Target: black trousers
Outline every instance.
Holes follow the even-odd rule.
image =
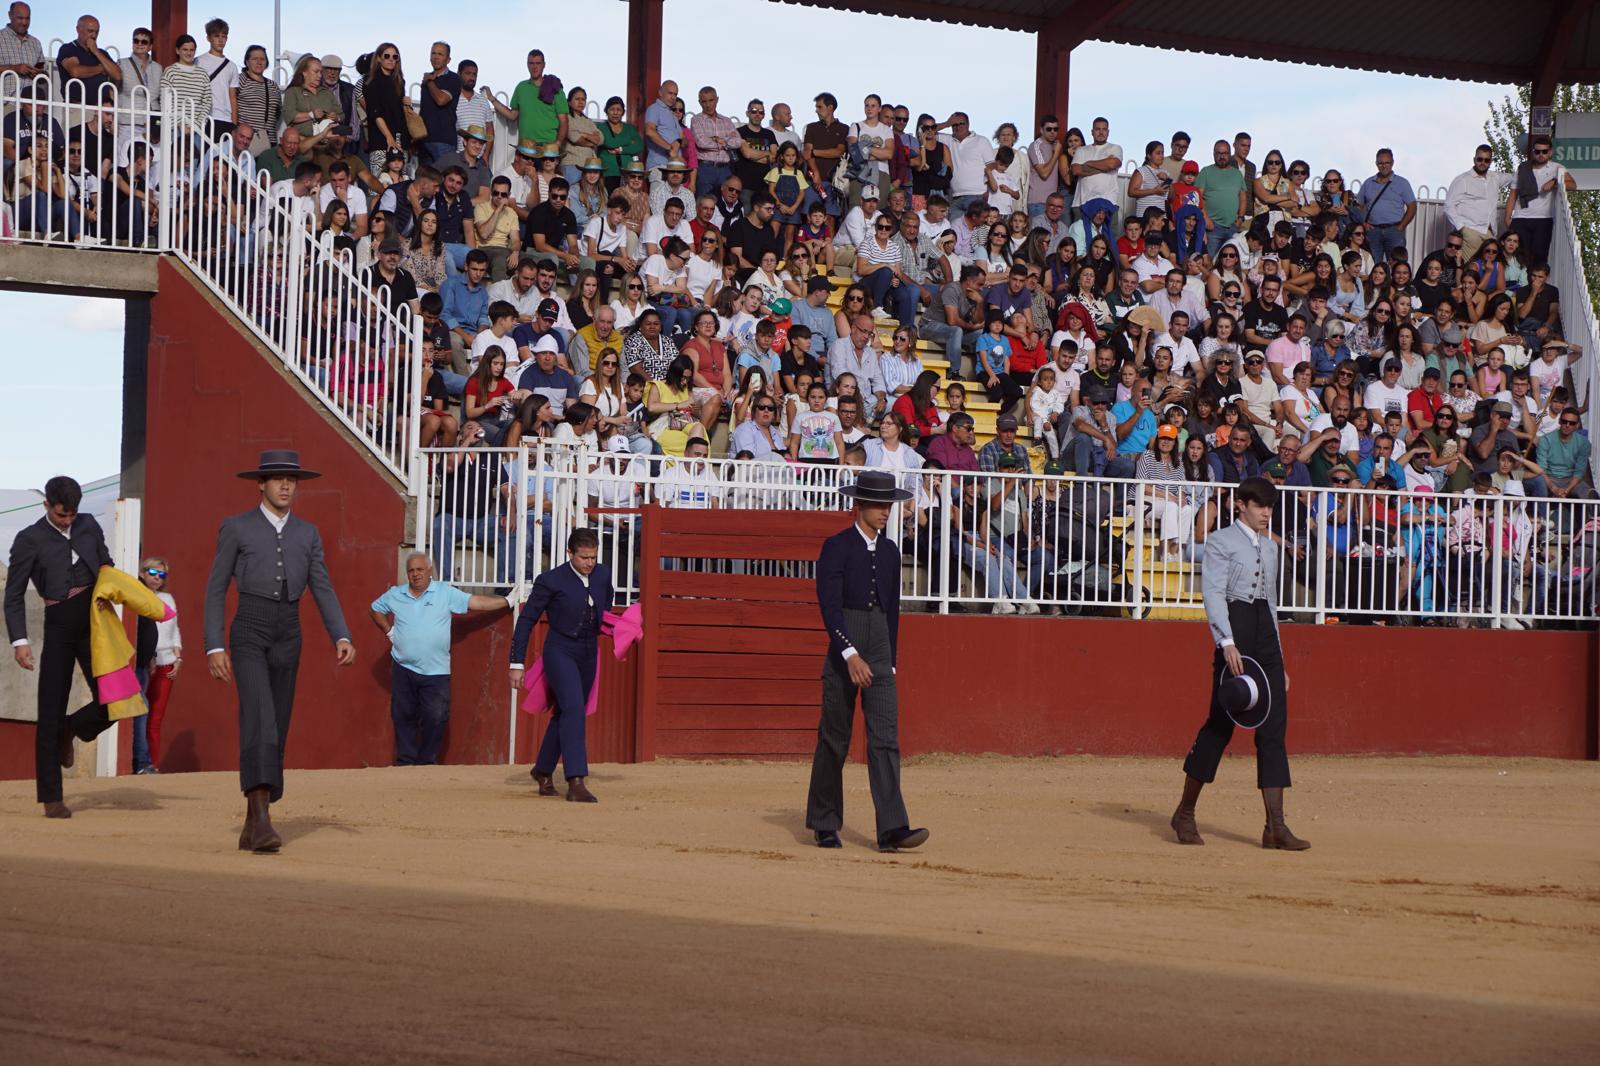
[[[839,830],[843,822],[843,769],[848,753],[858,692],[868,738],[868,781],[875,809],[877,835],[909,825],[900,787],[900,759],[897,730],[897,695],[886,617],[881,611],[845,610],[847,635],[873,672],[873,683],[863,691],[851,682],[845,663],[829,653],[822,674],[822,707],[808,796],[806,826],[814,830]]]
[[[395,730],[395,762],[396,766],[413,765],[433,765],[437,763],[450,713],[450,675],[426,675],[415,672],[396,662],[392,662],[391,714]]]
[[[1248,602],[1229,600],[1228,609],[1235,642],[1241,655],[1256,659],[1267,676],[1272,702],[1270,716],[1253,732],[1256,750],[1258,788],[1289,787],[1291,783],[1285,742],[1287,709],[1283,660],[1275,623],[1265,599]],[[1225,667],[1222,649],[1215,650],[1212,668],[1212,696],[1208,718],[1200,730],[1184,764],[1185,774],[1209,784],[1214,781],[1221,758],[1232,737],[1235,727],[1218,700],[1218,678]]]
[[[42,651],[38,660],[39,679],[35,752],[36,794],[39,803],[59,802],[63,799],[59,744],[63,730],[86,742],[97,736],[110,725],[106,707],[96,701],[90,654],[89,620],[93,596],[92,591],[87,591],[45,609]],[[69,716],[67,712],[75,666],[81,670],[90,687],[90,701]]]
[[[299,604],[251,595],[242,595],[230,631],[230,649],[239,702],[240,784],[244,793],[263,785],[271,787],[271,800],[277,802],[283,795],[283,753],[289,729],[301,646]]]

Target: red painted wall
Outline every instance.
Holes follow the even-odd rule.
[[[1209,696],[1210,637],[1203,623],[910,615],[902,619],[900,637],[901,742],[905,754],[958,751],[1015,754],[1183,755],[1205,717]],[[1592,632],[1550,631],[1523,633],[1385,627],[1289,625],[1283,631],[1291,687],[1289,741],[1291,752],[1479,754],[1595,758],[1596,640]],[[1248,753],[1251,741],[1241,733],[1233,748]]]

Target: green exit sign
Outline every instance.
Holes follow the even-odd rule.
[[[1553,139],[1553,160],[1571,169],[1600,166],[1600,137],[1567,138],[1559,136]]]

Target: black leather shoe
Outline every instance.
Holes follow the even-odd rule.
[[[914,829],[903,827],[881,834],[878,842],[880,852],[894,852],[918,847],[928,839],[929,831],[924,828]]]
[[[819,848],[830,849],[838,849],[843,847],[837,831],[827,830],[819,830],[814,833],[816,844]]]

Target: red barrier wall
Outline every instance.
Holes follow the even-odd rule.
[[[904,752],[994,752],[1012,754],[1182,755],[1205,717],[1209,696],[1210,637],[1203,623],[910,615],[902,618],[900,637],[901,742]],[[1592,632],[1550,631],[1522,633],[1387,627],[1288,625],[1283,630],[1290,685],[1291,752],[1469,754],[1593,758],[1596,753],[1596,637]],[[1241,734],[1233,747],[1248,752],[1250,741]]]

